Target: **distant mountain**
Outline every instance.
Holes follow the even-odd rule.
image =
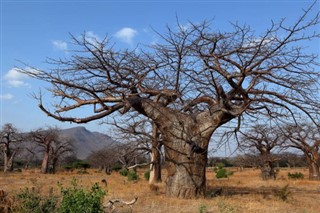
[[[97,132],[92,132],[88,130],[84,127],[73,127],[75,128],[64,129],[60,130],[60,132],[61,136],[66,137],[72,139],[75,153],[78,159],[84,159],[88,157],[93,151],[97,151],[109,146],[116,142],[109,136],[108,135]]]

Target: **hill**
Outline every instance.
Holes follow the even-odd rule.
[[[66,137],[72,139],[75,153],[78,159],[84,159],[86,158],[94,151],[100,150],[111,145],[116,142],[111,138],[111,137],[105,134],[97,132],[92,132],[88,130],[84,127],[73,127],[75,128],[64,129],[60,130],[61,136]]]

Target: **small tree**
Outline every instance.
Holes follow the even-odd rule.
[[[13,171],[13,160],[16,155],[19,148],[19,147],[18,143],[22,141],[21,135],[19,135],[17,128],[15,128],[12,124],[8,123],[3,126],[1,131],[0,134],[0,147],[2,151],[3,155],[4,172]]]
[[[320,166],[320,157],[319,153],[320,141],[320,128],[310,123],[302,123],[299,125],[288,125],[283,128],[284,139],[286,142],[286,146],[289,147],[295,148],[303,152],[309,167],[309,180],[320,180],[320,172],[319,168]]]
[[[72,148],[70,139],[62,138],[59,135],[59,129],[56,127],[47,127],[49,128],[45,129],[40,128],[36,130],[29,133],[30,142],[36,144],[41,147],[43,151],[43,155],[41,167],[41,173],[45,174],[49,172],[55,172],[56,163],[61,156],[66,153],[71,152]]]
[[[276,158],[272,154],[272,150],[280,146],[283,142],[281,139],[282,134],[275,127],[266,125],[258,125],[258,124],[250,128],[247,132],[241,132],[240,147],[243,150],[250,151],[254,153],[258,151],[259,154],[256,161],[260,162],[261,176],[263,180],[276,179],[275,164]]]
[[[120,125],[119,122],[114,122],[113,124],[117,129],[120,134],[119,139],[126,141],[129,143],[134,144],[136,150],[138,150],[150,155],[150,168],[149,185],[157,182],[161,182],[161,159],[162,161],[161,155],[162,155],[161,151],[162,145],[161,135],[157,127],[150,119],[142,118],[138,115],[134,115],[129,117],[129,119],[122,120]]]

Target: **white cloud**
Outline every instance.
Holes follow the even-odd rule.
[[[127,44],[132,44],[132,43],[134,36],[136,36],[138,32],[135,30],[131,28],[127,27],[125,27],[118,31],[115,35],[116,37],[124,42],[129,43]]]
[[[54,40],[56,41],[52,41],[53,46],[57,49],[59,50],[66,51],[68,50],[68,44],[66,42],[59,40]]]
[[[22,73],[17,70],[19,69],[14,68],[10,70],[9,70],[4,77],[5,80],[12,80],[23,79],[27,76]]]
[[[0,100],[9,100],[13,99],[13,95],[9,93],[5,94],[0,94]]]
[[[28,86],[30,85],[26,83],[25,81],[24,83],[24,79],[28,78],[27,77],[26,75],[18,71],[18,69],[14,68],[5,73],[4,80],[6,80],[7,84],[13,87],[17,87]]]
[[[85,33],[85,37],[87,41],[94,45],[96,45],[98,41],[99,43],[101,40],[99,36],[92,31],[88,31],[86,32]]]

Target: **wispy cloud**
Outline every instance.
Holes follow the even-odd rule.
[[[136,36],[138,32],[134,29],[128,27],[124,27],[126,28],[123,28],[117,32],[116,31],[115,37],[126,43],[131,44],[132,44],[134,36]]]
[[[27,77],[26,75],[18,71],[18,69],[14,68],[12,69],[11,69],[4,75],[4,79],[9,86],[16,87],[20,87],[24,86],[29,87],[30,85],[24,81]]]
[[[101,38],[98,36],[100,35],[98,35],[92,31],[88,31],[86,32],[85,33],[85,37],[86,41],[87,41],[92,44],[95,45],[98,43],[96,42],[101,42]]]
[[[66,42],[59,40],[55,40],[53,41],[52,42],[52,43],[54,47],[55,48],[59,50],[66,51],[68,50],[68,44]]]
[[[9,100],[13,99],[13,95],[9,93],[5,94],[0,94],[0,100]]]

